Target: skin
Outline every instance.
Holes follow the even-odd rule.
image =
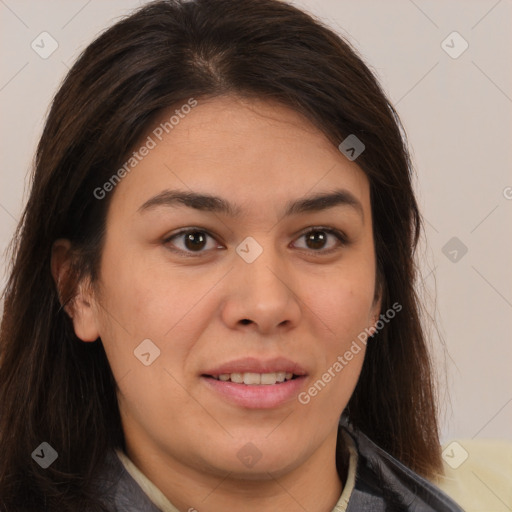
[[[373,325],[380,311],[380,301],[373,301],[376,282],[369,183],[362,170],[338,151],[323,134],[297,113],[281,105],[231,96],[199,101],[197,106],[116,186],[108,213],[99,282],[81,284],[74,303],[67,308],[78,337],[88,343],[100,337],[119,388],[118,397],[128,456],[180,511],[244,510],[331,511],[344,487],[335,467],[337,422],[357,383],[364,356],[364,348],[305,406],[296,397],[272,409],[251,409],[232,404],[207,387],[199,376],[205,369],[241,357],[269,358],[281,355],[300,363],[308,373],[301,391],[307,390],[350,346],[360,332]],[[163,206],[137,211],[144,202],[168,188],[214,194],[236,204],[243,212],[238,218],[181,206]],[[329,192],[340,187],[351,192],[361,204],[363,216],[354,208],[346,205],[281,218],[285,203],[320,192]],[[317,246],[308,244],[305,234],[318,226],[338,228],[350,239],[344,246],[332,235]],[[171,235],[186,227],[201,228],[211,235],[197,254],[182,236],[166,242]],[[52,269],[56,280],[63,276],[69,262],[69,241],[59,239],[54,246]],[[264,249],[261,255],[249,265],[234,250],[249,235]],[[160,356],[146,367],[134,355],[134,350],[147,337],[160,349]],[[250,441],[262,456],[250,469],[236,455]]]

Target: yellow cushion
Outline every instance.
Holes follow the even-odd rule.
[[[512,512],[512,442],[504,440],[469,439],[453,441],[443,446],[443,459],[445,474],[431,480],[453,499],[467,512]]]

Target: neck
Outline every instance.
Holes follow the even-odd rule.
[[[290,512],[331,512],[341,495],[343,484],[337,471],[335,455],[336,451],[337,431],[333,431],[310,457],[291,470],[278,475],[266,472],[258,479],[245,479],[232,473],[220,475],[187,465],[169,456],[160,454],[149,443],[145,446],[141,446],[140,437],[137,444],[130,444],[128,436],[126,438],[128,456],[142,472],[166,497],[179,511],[214,512],[228,510],[243,510],[247,512],[283,510]],[[137,450],[131,450],[129,446],[135,446]],[[342,474],[346,474],[346,468],[343,468]]]

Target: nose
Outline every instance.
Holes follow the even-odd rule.
[[[261,254],[251,264],[236,254],[233,269],[227,276],[226,296],[222,312],[223,321],[231,328],[238,329],[242,328],[256,330],[262,334],[280,334],[298,325],[302,313],[297,278],[281,255],[274,249],[270,248],[270,244],[266,244]]]

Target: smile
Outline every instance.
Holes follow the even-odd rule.
[[[208,376],[224,382],[231,382],[248,385],[272,385],[294,379],[294,374],[290,372],[278,371],[279,372],[263,373],[246,372],[244,373],[228,373]]]
[[[280,372],[259,374],[259,373],[246,372],[242,373],[220,374],[218,376],[202,375],[201,380],[214,395],[233,406],[249,409],[273,409],[293,402],[305,386],[306,376]],[[284,378],[281,382],[277,380]]]

